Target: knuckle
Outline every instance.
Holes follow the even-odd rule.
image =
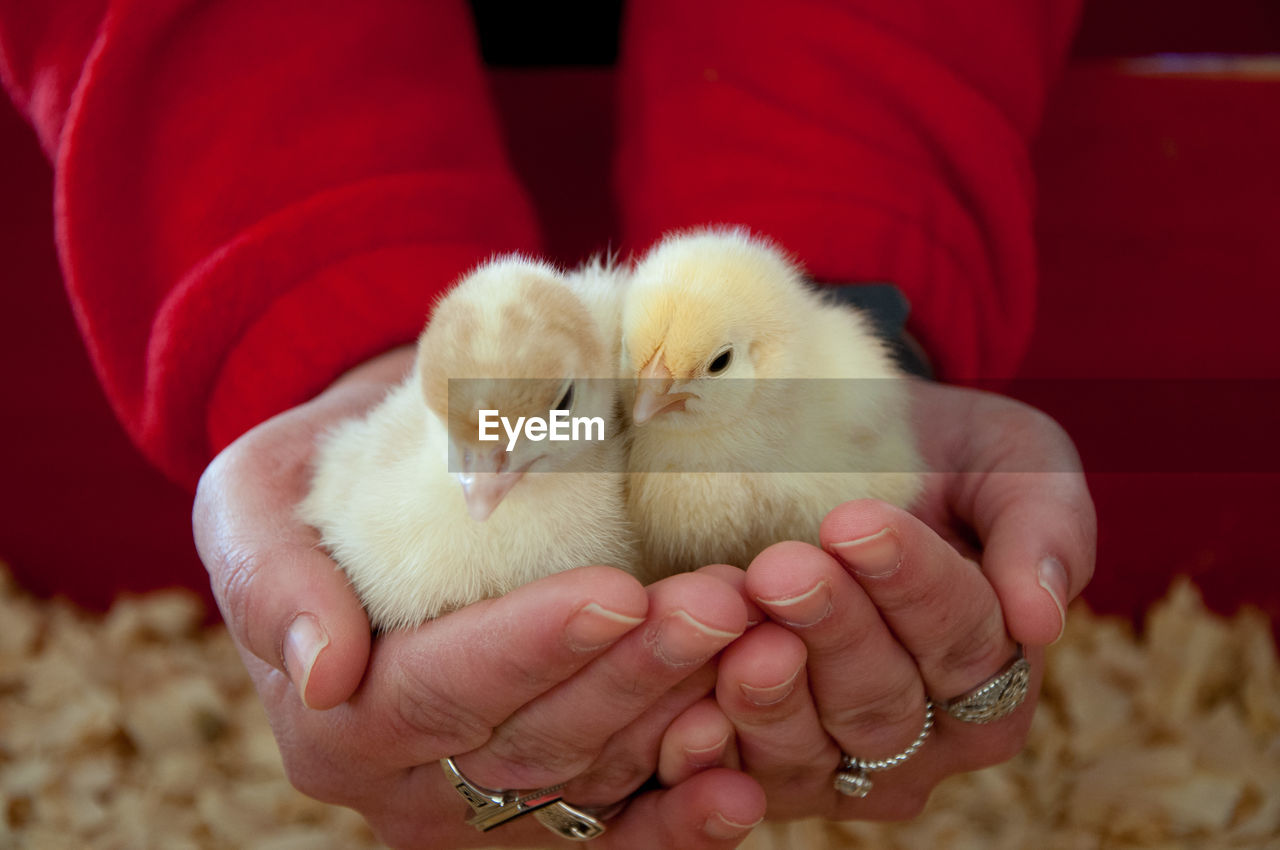
[[[889,593],[882,590],[874,598],[880,607],[907,615],[927,614],[928,630],[933,634],[946,634],[953,626],[955,620],[961,613],[954,604],[955,586],[937,577],[921,581],[901,582]]]
[[[193,527],[198,554],[209,576],[210,588],[233,638],[260,658],[278,669],[284,669],[281,645],[270,645],[272,639],[261,629],[272,624],[258,617],[270,603],[257,588],[266,567],[276,555],[270,547],[256,546],[246,539],[225,510],[221,495],[213,492],[221,488],[222,470],[232,461],[224,460],[230,449],[213,461],[202,476],[193,513]]]
[[[403,674],[397,684],[393,722],[400,727],[396,733],[406,738],[423,739],[443,757],[469,751],[483,744],[491,735],[492,729],[475,714],[444,693],[415,677]]]
[[[992,418],[1001,428],[1002,433],[1014,436],[1024,434],[1041,434],[1044,438],[1066,444],[1070,444],[1070,439],[1065,430],[1052,416],[1039,408],[1019,400],[1006,398],[1001,400],[1007,402]]]
[[[888,682],[878,691],[868,693],[854,705],[843,706],[827,712],[827,725],[853,738],[879,738],[888,729],[911,725],[918,727],[923,714],[924,695],[921,680],[914,674],[900,676],[897,681]]]
[[[235,490],[235,483],[246,476],[252,470],[254,454],[250,450],[252,440],[246,435],[218,453],[203,470],[197,483],[193,508],[193,518],[197,520],[197,532],[205,525],[216,519],[220,509]]]
[[[948,641],[937,655],[936,669],[947,672],[948,678],[971,678],[975,683],[987,680],[999,667],[1007,662],[1014,651],[1011,641],[1007,638],[1002,618],[987,617],[978,627],[960,630],[955,634],[948,636]],[[942,698],[951,698],[957,694],[941,694]]]
[[[656,763],[637,754],[619,753],[596,763],[574,783],[590,789],[593,794],[599,794],[609,799],[621,799],[644,783],[656,768]]]
[[[1073,445],[1067,432],[1055,418],[1039,408],[1020,402],[1018,409],[1026,421],[1025,427],[1042,433],[1048,438],[1056,441],[1066,446]]]
[[[197,483],[194,505],[199,509],[204,509],[212,502],[216,501],[218,492],[221,488],[228,473],[228,467],[234,462],[234,448],[228,448],[215,456],[205,468],[201,474]]]
[[[525,694],[542,694],[559,684],[565,677],[558,666],[548,663],[546,656],[536,658],[530,657],[521,658],[501,657],[492,659],[496,669],[493,674],[508,685],[512,691]]]
[[[228,546],[221,551],[217,563],[205,564],[210,574],[211,588],[232,634],[245,644],[263,660],[282,670],[283,658],[280,646],[269,653],[262,647],[252,646],[247,632],[249,623],[255,622],[254,615],[256,594],[254,588],[260,575],[263,562],[262,555],[244,547]]]
[[[1036,468],[1020,470],[1044,472],[1074,470],[1079,468],[1079,458],[1073,443],[1061,425],[1048,414],[1023,402],[1002,398],[1000,404],[992,407],[983,419],[983,444],[998,456],[1019,457],[1025,466],[1026,450],[1036,446],[1039,450],[1033,455],[1041,461],[1032,465]]]
[[[489,743],[491,751],[519,774],[540,777],[551,777],[547,782],[538,781],[531,784],[538,785],[567,780],[580,774],[589,767],[595,754],[565,740],[519,724],[510,724],[499,729]]]

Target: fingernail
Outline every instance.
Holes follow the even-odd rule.
[[[889,526],[878,532],[855,540],[832,544],[832,550],[848,568],[860,576],[871,578],[880,578],[890,576],[900,567],[902,560],[902,550],[901,543],[895,531]]]
[[[1053,642],[1060,640],[1065,630],[1066,622],[1065,600],[1070,588],[1066,571],[1063,565],[1057,558],[1051,556],[1043,559],[1040,563],[1038,569],[1038,583],[1050,596],[1058,610],[1060,618],[1060,626],[1058,635]]]
[[[702,662],[737,637],[741,633],[723,631],[709,626],[699,621],[683,610],[676,610],[664,617],[649,640],[656,654],[668,665],[678,667]]]
[[[721,763],[724,751],[729,741],[729,735],[727,734],[718,741],[712,745],[700,747],[690,746],[683,747],[689,764],[697,768],[703,768],[715,766]]]
[[[765,606],[785,624],[796,627],[809,627],[825,619],[833,610],[830,587],[826,580],[822,580],[808,590],[794,596],[777,599],[756,599],[759,603]]]
[[[792,692],[802,668],[798,668],[787,680],[777,685],[766,687],[755,687],[740,682],[740,687],[748,701],[760,707],[773,705],[781,702],[789,696]]]
[[[763,819],[747,824],[736,823],[717,812],[711,815],[705,822],[703,828],[704,833],[711,838],[718,840],[727,840],[739,838],[749,832],[761,823]]]
[[[290,624],[287,630],[282,648],[286,672],[293,682],[304,705],[310,708],[307,698],[307,691],[310,675],[320,652],[329,645],[329,638],[314,615],[307,613],[300,613]]]
[[[610,645],[633,628],[643,622],[643,618],[624,615],[593,602],[585,605],[570,619],[566,627],[566,637],[572,647],[579,651],[591,651]]]

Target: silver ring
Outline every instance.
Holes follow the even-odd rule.
[[[570,840],[584,841],[599,836],[606,828],[602,820],[563,801],[560,795],[566,785],[562,784],[527,792],[489,789],[471,782],[460,771],[451,758],[447,757],[439,761],[450,782],[472,809],[472,814],[466,821],[483,833],[524,815],[531,814],[550,831]]]
[[[873,789],[873,783],[869,775],[873,771],[883,770],[894,767],[906,761],[916,753],[929,737],[934,724],[934,703],[927,699],[925,705],[926,710],[924,723],[920,732],[910,746],[902,752],[889,758],[871,761],[860,759],[844,754],[834,778],[834,789],[847,796],[863,798]]]
[[[944,708],[948,715],[963,722],[985,724],[1002,718],[1010,714],[1020,706],[1029,692],[1030,680],[1030,663],[1024,658],[1023,648],[1019,644],[1016,654],[997,674],[970,691],[946,702]]]

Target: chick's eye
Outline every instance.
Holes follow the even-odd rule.
[[[556,404],[555,409],[560,410],[570,410],[574,399],[574,384],[570,383],[564,392],[559,402]]]
[[[714,358],[707,367],[707,373],[713,375],[718,374],[726,370],[730,364],[732,359],[732,347],[725,349]]]

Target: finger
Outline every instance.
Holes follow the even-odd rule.
[[[369,624],[361,604],[333,562],[319,550],[316,533],[296,518],[293,511],[308,487],[308,466],[320,429],[377,401],[378,394],[371,388],[358,388],[290,411],[257,427],[219,455],[201,477],[193,512],[193,529],[198,552],[210,575],[212,590],[233,639],[271,667],[286,672],[304,703],[312,708],[328,708],[349,697],[364,673],[369,651]]]
[[[1007,633],[1000,603],[982,571],[911,514],[880,501],[862,500],[842,504],[827,516],[820,529],[822,544],[850,570],[895,636],[913,658],[929,693],[939,702],[958,695],[997,673],[1015,653],[1017,645]]]
[[[686,572],[649,586],[649,609],[647,620],[579,673],[522,708],[494,730],[493,738],[480,748],[457,758],[460,769],[481,784],[501,788],[535,788],[566,781],[581,773],[595,760],[606,741],[739,635],[745,629],[746,609],[737,591],[713,577]]]
[[[678,779],[672,778],[665,784],[674,784],[694,772],[714,766],[738,767],[737,751],[731,746],[732,726],[712,699],[690,706],[692,700],[714,692],[715,670],[709,665],[670,690],[639,719],[611,738],[594,764],[568,785],[566,799],[589,806],[610,803],[628,795],[661,768],[659,754],[666,751],[669,761],[675,757],[682,765]],[[725,564],[712,564],[699,569],[697,573],[713,577],[736,589],[747,606],[747,627],[751,628],[767,618],[745,593],[745,570]],[[671,726],[693,732],[702,718],[717,719],[721,734],[708,744],[708,739],[714,736],[715,728],[704,730],[686,754],[683,744],[673,742]],[[688,707],[690,716],[675,715]],[[668,773],[673,775],[674,768],[668,767]]]
[[[795,633],[807,646],[809,683],[823,726],[846,752],[872,760],[899,753],[917,734],[924,711],[925,691],[915,662],[886,626],[872,601],[840,564],[827,553],[807,544],[791,541],[770,546],[753,561],[748,571],[747,589],[775,621]]]
[[[649,601],[644,588],[624,572],[608,567],[586,567],[559,573],[520,587],[503,597],[476,603],[417,628],[384,634],[375,641],[365,682],[347,702],[325,712],[311,712],[276,696],[273,705],[274,729],[284,751],[299,753],[289,773],[329,778],[341,792],[358,770],[403,770],[477,748],[490,739],[495,728],[522,706],[572,676],[641,622]],[[321,786],[302,789],[312,796],[329,800],[330,789]],[[259,686],[267,700],[269,682]],[[492,787],[531,787],[493,783]],[[564,721],[571,726],[576,713]]]
[[[663,735],[656,773],[660,783],[668,787],[675,786],[699,772],[715,767],[740,768],[733,724],[712,697],[693,704],[670,724]]]
[[[984,542],[983,569],[1003,604],[1010,633],[1023,644],[1044,646],[1059,639],[1066,625],[1066,605],[1082,591],[1092,576],[1096,554],[1096,514],[1082,474],[1062,473],[994,473],[983,477],[973,501],[979,507],[972,522]]]
[[[629,796],[647,782],[657,771],[664,734],[675,720],[690,708],[714,692],[716,677],[716,667],[714,661],[703,666],[666,692],[638,718],[608,739],[593,763],[565,786],[564,797],[569,802],[590,807],[610,805]]]
[[[696,572],[702,574],[712,576],[734,587],[739,593],[747,607],[747,628],[752,628],[768,618],[749,595],[746,585],[746,571],[740,568],[725,564],[712,564],[699,568]]]
[[[983,546],[982,566],[1003,604],[1008,629],[1015,640],[1028,645],[1045,645],[1058,639],[1065,625],[1065,608],[1093,576],[1096,545],[1096,516],[1078,455],[1068,435],[1051,417],[1025,404],[989,393],[930,384],[927,393],[916,393],[922,416],[937,421],[955,421],[939,461],[962,473],[948,476],[947,503],[956,517],[974,529]]]
[[[823,727],[806,682],[806,647],[798,637],[777,624],[765,623],[752,630],[723,653],[717,687],[717,701],[735,727],[743,769],[764,786],[768,798],[770,815],[784,818],[813,812],[815,801],[834,801],[830,777],[839,760],[839,750]]]
[[[644,794],[632,801],[621,815],[608,826],[618,848],[670,848],[674,850],[714,850],[737,847],[765,817],[766,799],[761,786],[745,774],[722,768],[714,768],[696,774],[673,788]]]

